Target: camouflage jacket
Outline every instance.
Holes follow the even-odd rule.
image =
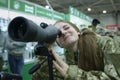
[[[118,76],[118,72],[116,68],[111,60],[111,55],[113,55],[113,54],[117,56],[117,54],[115,52],[115,47],[112,39],[106,36],[102,37],[101,36],[97,36],[97,43],[99,47],[100,45],[101,50],[102,50],[104,55],[105,55],[103,59],[104,59],[104,64],[105,64],[104,68],[104,72],[100,71],[88,71],[88,72],[83,70],[77,67],[79,66],[75,65],[75,58],[73,53],[72,55],[70,54],[71,55],[67,54],[65,55],[70,57],[67,58],[66,56],[67,62],[68,64],[69,62],[70,66],[68,70],[67,75],[64,80],[120,80],[120,77]]]
[[[76,62],[75,55],[70,53],[66,53],[65,55],[66,57],[66,61],[69,65],[69,68],[67,72],[67,76],[63,79],[62,77],[58,78],[59,77],[55,77],[54,80],[120,80],[120,79],[116,70],[117,70],[112,62],[108,56],[109,55],[116,54],[114,53],[115,51],[115,47],[112,39],[108,37],[105,37],[97,36],[97,43],[100,47],[102,51],[103,49],[103,54],[109,54],[103,58],[104,60],[104,64],[105,64],[104,68],[104,72],[100,71],[88,71],[88,72],[83,70],[79,68],[78,67],[76,64]],[[34,73],[32,78],[34,79],[32,80],[49,80],[48,71],[48,67],[47,63],[43,65],[42,64],[41,69],[39,69]],[[42,58],[39,58],[39,62],[41,59]],[[57,74],[56,72],[53,74]]]
[[[115,49],[116,47],[115,53],[118,53],[119,55],[120,51],[120,36],[114,36],[113,39],[114,45],[115,43]]]

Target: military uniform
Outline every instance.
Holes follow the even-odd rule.
[[[115,49],[116,47],[115,52],[116,53],[120,54],[120,36],[117,36],[117,35],[113,37],[113,41],[115,45]]]
[[[49,74],[48,76],[49,71],[48,73],[48,69],[47,65],[48,67],[47,62],[46,62],[42,65],[41,65],[40,69],[38,69],[34,74],[33,72],[32,79],[33,80],[49,80],[49,76],[48,78]],[[39,63],[47,57],[44,56],[37,56],[37,60],[38,59],[37,63]]]
[[[109,56],[110,55],[115,54],[115,47],[113,42],[112,39],[106,36],[102,37],[101,36],[97,36],[98,40],[97,38],[97,43],[98,45],[101,49],[103,52],[104,56],[103,60],[104,58],[104,64],[105,64],[104,68],[104,72],[100,71],[85,71],[79,68],[78,67],[75,60],[76,60],[75,54],[71,54],[71,53],[66,54],[67,58],[66,56],[67,61],[70,65],[70,66],[67,73],[68,73],[66,77],[65,76],[65,80],[120,80],[119,76],[118,75],[117,70],[113,64]]]
[[[61,80],[120,80],[119,75],[118,77],[117,69],[116,69],[108,55],[115,54],[114,51],[115,53],[115,47],[113,42],[112,39],[106,36],[102,37],[101,36],[97,36],[97,43],[100,48],[102,48],[99,50],[102,50],[102,53],[105,54],[103,60],[104,58],[104,64],[105,64],[104,68],[104,72],[102,71],[92,71],[94,70],[89,71],[85,71],[79,68],[78,69],[77,62],[77,55],[70,53],[66,52],[65,57],[66,55],[66,61],[69,65],[69,68],[67,72],[67,76],[64,79],[60,78],[58,79]],[[33,80],[44,80],[48,80],[48,72],[46,68],[44,66],[44,70],[41,69],[41,71],[39,69],[38,71],[34,73],[33,78]],[[42,75],[42,74],[46,74],[47,75]],[[44,72],[41,72],[42,70]],[[56,78],[55,80],[57,80]],[[42,76],[42,79],[41,78]]]
[[[34,72],[32,76],[32,80],[49,80],[49,73],[48,62],[46,60],[46,62],[42,64],[40,68],[35,72]],[[53,70],[54,80],[64,80],[62,76],[58,73],[56,69],[53,68]],[[37,56],[38,61],[37,62],[37,63],[41,63],[43,60],[47,58],[47,56]]]

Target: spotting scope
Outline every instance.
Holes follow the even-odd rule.
[[[45,24],[45,28],[43,24],[43,27],[42,27],[38,25],[32,21],[24,17],[20,16],[16,17],[9,23],[8,28],[8,34],[10,37],[12,39],[16,41],[25,42],[39,42],[37,41],[42,42],[50,43],[55,41],[58,35],[60,36],[61,35],[61,31],[57,29],[57,28],[52,25],[48,25],[47,27]]]

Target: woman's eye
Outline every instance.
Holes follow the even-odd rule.
[[[69,27],[65,27],[64,30],[70,29],[69,28]]]

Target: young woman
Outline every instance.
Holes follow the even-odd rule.
[[[108,37],[102,37],[97,35],[93,32],[86,29],[84,31],[80,32],[78,28],[73,24],[69,22],[65,21],[57,21],[54,26],[61,30],[62,34],[60,37],[58,37],[56,41],[57,41],[58,45],[66,49],[66,54],[65,52],[66,58],[66,62],[62,61],[58,55],[52,49],[52,52],[56,60],[54,61],[53,62],[53,63],[55,67],[60,73],[64,78],[66,80],[120,80],[119,76],[118,75],[117,70],[111,61],[109,57],[110,55],[114,54],[115,48],[112,39]]]

